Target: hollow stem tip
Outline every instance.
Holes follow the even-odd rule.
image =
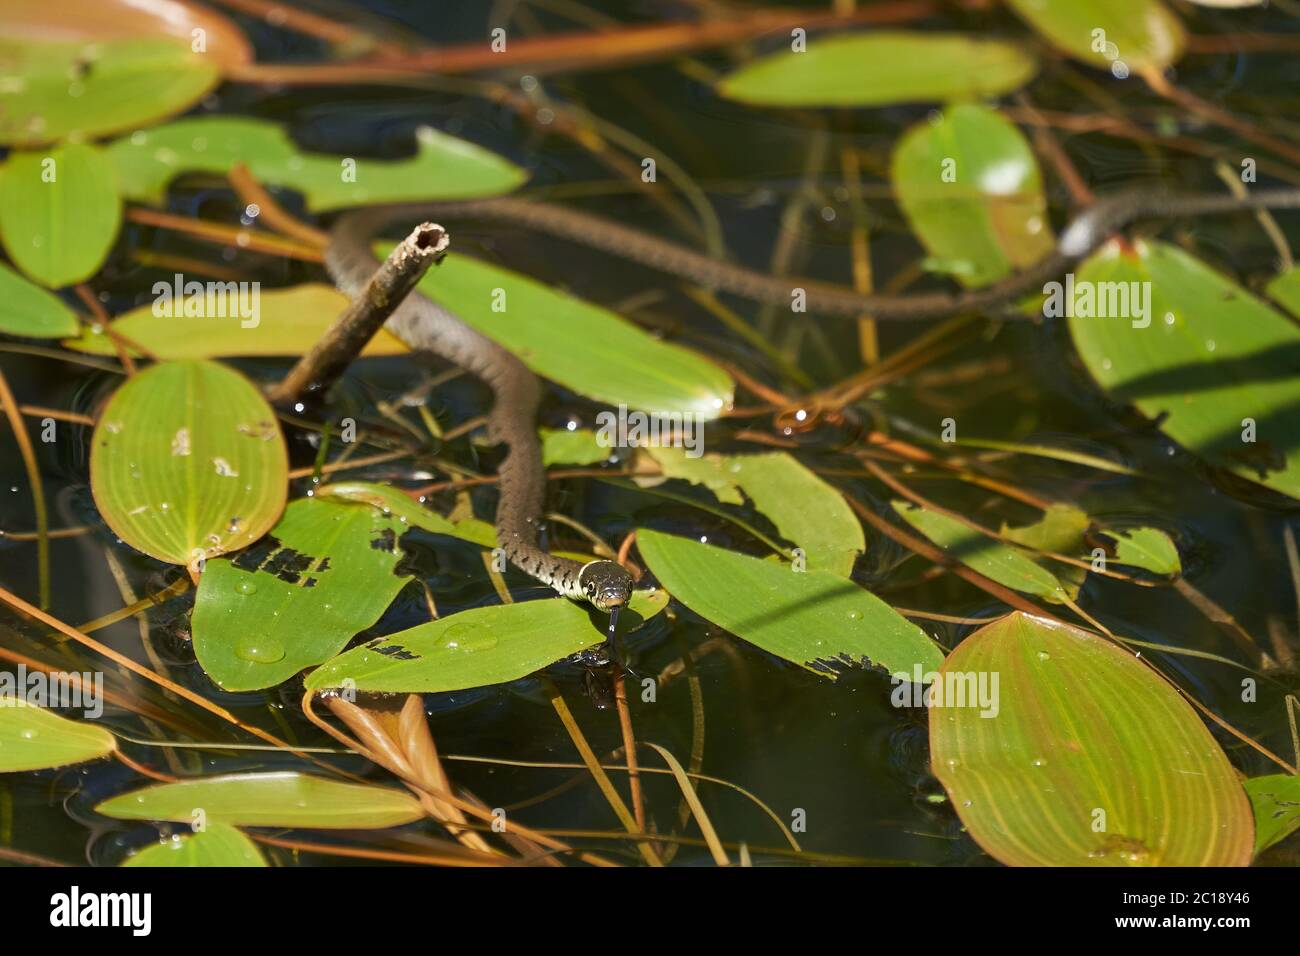
[[[408,237],[407,242],[414,253],[421,256],[433,256],[435,261],[440,261],[446,254],[450,245],[450,235],[441,225],[430,222],[424,222],[417,226]]]

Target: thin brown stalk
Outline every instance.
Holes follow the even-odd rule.
[[[271,255],[315,263],[323,262],[323,256],[320,250],[300,242],[271,235],[262,235],[246,228],[180,216],[132,206],[125,211],[125,218],[130,221],[176,231],[219,245],[246,249]]]
[[[48,608],[50,601],[49,524],[43,485],[33,446],[20,413],[18,404],[4,375],[0,371],[0,401],[18,447],[30,485],[37,528],[37,561],[39,604],[41,609]]]
[[[228,171],[228,177],[237,194],[246,205],[255,205],[258,209],[258,221],[284,235],[323,250],[329,245],[329,234],[289,214],[257,180],[244,163],[237,163]]]

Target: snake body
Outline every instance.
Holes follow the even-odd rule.
[[[793,289],[803,289],[808,311],[837,315],[868,315],[881,320],[923,320],[1008,306],[1063,274],[1128,224],[1146,217],[1185,217],[1270,208],[1300,208],[1300,189],[1273,189],[1243,195],[1173,195],[1147,190],[1122,191],[1098,202],[1069,223],[1051,253],[1033,265],[990,286],[966,291],[887,295],[867,294],[817,280],[770,276],[710,257],[623,225],[579,212],[517,198],[426,202],[369,207],[342,215],[332,229],[324,264],[338,286],[349,295],[358,296],[379,264],[371,250],[372,238],[387,226],[433,218],[507,222],[611,253],[703,286],[765,303],[790,305]],[[413,291],[393,313],[385,327],[412,348],[431,351],[482,379],[494,392],[494,404],[488,420],[489,438],[507,447],[499,468],[496,528],[501,546],[514,565],[566,596],[586,599],[600,609],[615,612],[631,598],[632,578],[613,561],[577,562],[551,555],[538,544],[545,478],[534,424],[542,386],[520,359],[423,295]]]

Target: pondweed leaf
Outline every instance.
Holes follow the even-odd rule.
[[[1243,785],[1250,799],[1255,818],[1256,830],[1256,852],[1259,853],[1285,839],[1300,828],[1300,776],[1285,774],[1276,774],[1247,779]]]
[[[0,694],[0,772],[15,772],[59,767],[104,757],[116,750],[116,740],[111,733],[87,721],[73,721],[11,694]]]
[[[187,565],[243,547],[257,540],[277,522],[287,499],[287,454],[275,415],[256,388],[239,373],[212,361],[162,362],[128,380],[113,394],[100,416],[93,435],[90,465],[91,487],[96,504],[109,527],[127,544],[160,560]]]
[[[754,60],[725,77],[717,87],[722,96],[751,104],[781,107],[863,107],[916,102],[934,102],[991,97],[1013,91],[1029,81],[1037,71],[1037,60],[1022,47],[1006,42],[972,39],[964,35],[880,30],[856,35],[808,37],[805,52],[789,48]]]
[[[350,304],[347,296],[333,287],[319,283],[309,283],[284,289],[245,291],[236,282],[202,282],[191,278],[182,283],[177,297],[174,279],[154,284],[155,302],[129,311],[110,323],[109,330],[148,350],[153,357],[164,360],[250,356],[300,356],[311,348]],[[86,327],[77,338],[62,342],[65,347],[85,353],[111,355],[118,350],[107,331],[94,325]],[[410,350],[382,327],[359,354],[363,356],[396,355]]]
[[[955,559],[991,579],[1012,589],[1037,596],[1054,603],[1062,603],[1073,598],[1075,589],[1017,548],[984,535],[944,513],[922,508],[904,501],[893,501],[893,508],[902,518]]]
[[[740,505],[746,496],[755,508],[772,522],[781,536],[803,550],[807,568],[826,570],[844,576],[851,574],[856,558],[867,548],[862,527],[841,494],[786,452],[772,452],[747,455],[703,455],[691,458],[679,447],[648,447],[643,450],[668,477],[683,479],[709,488],[722,503]]]
[[[416,693],[446,692],[509,682],[528,675],[604,640],[606,616],[565,598],[557,597],[467,610],[399,632],[340,655],[311,673],[306,680],[307,689],[320,690],[344,686],[367,692]],[[632,602],[619,618],[620,633],[663,610],[668,595],[660,591],[635,591]]]
[[[1184,50],[1186,35],[1180,21],[1160,0],[1008,0],[1008,6],[1035,28],[1050,44],[1083,63],[1113,71],[1120,79],[1144,67],[1163,69],[1176,61]]]
[[[1114,560],[1118,563],[1148,570],[1155,574],[1169,576],[1179,574],[1182,569],[1179,553],[1173,539],[1165,532],[1151,527],[1140,527],[1123,530],[1107,528],[1103,532],[1115,540],[1116,556]]]
[[[418,290],[515,354],[538,375],[599,402],[663,416],[696,416],[698,420],[714,419],[732,403],[734,385],[727,372],[688,349],[655,338],[613,312],[564,293],[524,275],[455,253],[421,280]],[[392,245],[382,244],[375,249],[381,259],[387,255]]]
[[[55,295],[37,285],[0,263],[0,333],[31,338],[53,338],[77,334],[79,325],[76,314]]]
[[[146,820],[194,823],[196,810],[201,810],[206,823],[221,822],[234,826],[316,829],[379,829],[411,822],[425,815],[418,802],[406,792],[388,787],[352,784],[294,772],[245,773],[208,777],[152,786],[118,795],[95,806],[95,812],[119,819]]]
[[[458,199],[497,195],[513,191],[528,179],[526,171],[480,146],[427,127],[417,130],[414,157],[392,160],[314,154],[301,150],[276,123],[248,118],[205,117],[183,120],[117,140],[107,148],[122,178],[124,194],[131,199],[161,205],[170,180],[187,171],[226,175],[235,163],[244,163],[259,182],[293,189],[304,194],[309,211],[316,213],[360,205],[428,199]]]
[[[219,68],[212,57],[192,52],[191,43],[171,38],[132,38],[87,42],[46,41],[8,36],[0,40],[0,144],[26,148],[74,137],[91,138],[134,128],[188,108],[219,83]]]
[[[613,451],[612,447],[606,447],[601,444],[596,433],[588,429],[560,429],[540,428],[539,433],[542,443],[542,452],[543,464],[548,467],[557,464],[577,465],[578,466],[599,464],[609,459]]]
[[[1138,240],[1130,248],[1111,241],[1079,267],[1075,283],[1077,305],[1068,321],[1076,348],[1091,375],[1114,400],[1134,405],[1176,442],[1218,466],[1292,497],[1300,497],[1300,383],[1294,373],[1295,357],[1300,351],[1300,330],[1293,321],[1182,250],[1164,243]],[[1083,315],[1083,289],[1095,290],[1095,305]]]
[[[644,529],[637,531],[637,546],[653,573],[677,600],[705,619],[772,654],[834,680],[839,666],[876,665],[893,673],[936,670],[944,654],[931,638],[879,598],[844,577],[822,570],[795,571],[791,564],[754,558],[681,537]]]
[[[987,853],[1009,866],[1244,866],[1250,862],[1255,837],[1250,805],[1228,759],[1193,710],[1169,684],[1130,653],[1082,630],[1016,612],[984,627],[963,640],[942,664],[929,714],[933,771],[946,789],[964,826]]]
[[[253,841],[236,828],[222,822],[210,822],[203,829],[188,835],[176,837],[134,853],[120,865],[126,867],[266,867],[267,863]]]
[[[232,557],[209,560],[200,579],[191,624],[195,653],[206,673],[226,691],[245,691],[274,686],[304,669],[334,657],[356,633],[374,624],[411,577],[394,571],[403,554],[397,540],[407,527],[399,518],[362,504],[347,504],[342,499],[310,498],[291,502],[280,520],[260,542]]]
[[[1292,266],[1291,268],[1275,277],[1268,283],[1267,288],[1268,295],[1276,302],[1281,305],[1293,316],[1300,317],[1300,266]]]
[[[1054,239],[1048,222],[1041,175],[1031,147],[1019,130],[994,110],[974,103],[949,106],[937,120],[922,122],[906,132],[894,150],[891,167],[895,192],[908,220],[938,267],[970,286],[984,286],[1032,264],[1051,251]]]
[[[493,527],[474,518],[463,518],[454,522],[428,509],[395,487],[378,483],[353,481],[337,481],[321,486],[316,492],[316,497],[327,500],[361,503],[380,510],[385,516],[390,516],[404,526],[417,527],[434,534],[441,534],[462,539],[489,549],[498,546]]]
[[[0,232],[6,252],[25,273],[45,286],[56,288],[78,283],[96,274],[112,247],[121,224],[122,204],[111,164],[100,148],[83,144],[68,144],[43,152],[12,152],[0,172]]]

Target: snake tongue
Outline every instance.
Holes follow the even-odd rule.
[[[618,605],[610,609],[610,621],[608,631],[611,637],[616,633],[616,623],[621,609]]]

